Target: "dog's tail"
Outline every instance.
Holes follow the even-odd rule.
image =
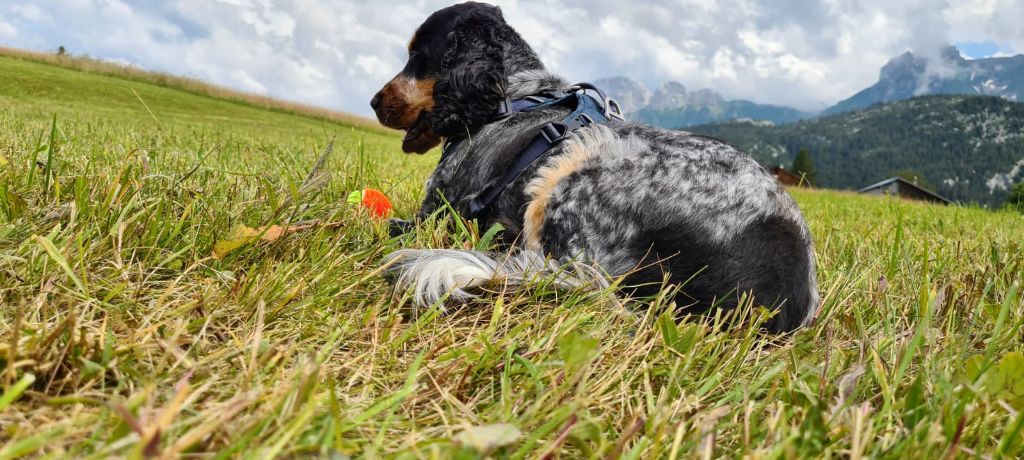
[[[385,257],[385,273],[395,279],[396,288],[400,291],[412,291],[413,302],[420,307],[431,306],[447,294],[453,300],[463,302],[476,297],[478,289],[487,285],[505,285],[510,292],[547,281],[555,287],[565,290],[586,287],[602,289],[608,286],[608,278],[595,267],[576,261],[560,264],[537,251],[517,250],[509,254],[491,253],[469,250],[431,249],[402,249]]]

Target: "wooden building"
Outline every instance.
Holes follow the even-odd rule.
[[[895,196],[907,199],[925,201],[945,205],[955,204],[954,202],[935,193],[925,189],[901,177],[893,177],[877,183],[863,188],[857,192],[861,193],[875,195]]]
[[[780,166],[769,169],[770,173],[781,183],[786,186],[802,186],[807,187],[811,185],[806,180],[802,180],[801,176],[787,170]]]

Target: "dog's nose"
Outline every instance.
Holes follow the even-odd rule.
[[[378,92],[372,99],[370,102],[371,108],[375,110],[375,111],[378,110],[382,100],[382,96],[380,92]]]

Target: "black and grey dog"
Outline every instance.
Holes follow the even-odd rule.
[[[423,153],[445,141],[441,160],[427,183],[426,197],[417,218],[425,218],[447,201],[462,214],[479,218],[482,229],[499,222],[516,238],[516,248],[503,255],[464,250],[399,250],[386,261],[399,289],[412,289],[415,303],[428,306],[447,295],[455,301],[471,298],[475,289],[495,281],[524,287],[546,273],[561,284],[573,286],[600,284],[621,276],[624,293],[637,299],[655,295],[666,283],[682,287],[675,299],[681,312],[696,313],[735,306],[745,292],[777,312],[764,327],[772,332],[790,331],[810,323],[819,307],[811,234],[796,204],[775,179],[746,154],[716,139],[619,121],[591,124],[577,129],[528,166],[482,212],[471,205],[520,162],[520,156],[544,125],[567,116],[572,107],[551,106],[494,117],[503,103],[536,95],[565,94],[572,86],[548,71],[528,44],[504,21],[499,7],[469,2],[436,11],[418,28],[410,44],[407,66],[374,97],[371,104],[382,124],[406,131],[402,150]]]

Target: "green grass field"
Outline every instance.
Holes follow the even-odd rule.
[[[487,246],[472,224],[450,233],[441,221],[400,240],[388,240],[384,226],[345,202],[347,192],[371,185],[390,194],[400,217],[413,214],[437,154],[409,156],[399,152],[399,136],[182,92],[173,89],[0,56],[0,421],[0,460],[22,456],[61,458],[159,457],[494,458],[1015,458],[1024,452],[1024,312],[1020,292],[1024,262],[1024,216],[969,208],[941,207],[836,192],[794,191],[815,233],[823,308],[814,326],[787,338],[767,337],[726,317],[671,322],[671,307],[655,299],[648,309],[628,311],[608,292],[550,292],[543,283],[532,293],[490,295],[464,308],[411,312],[375,271],[382,256],[401,246],[431,247]],[[268,241],[239,240],[233,231],[303,221],[305,230]],[[326,164],[305,181],[332,138],[335,146]],[[211,256],[218,241],[241,246],[220,259]]]

